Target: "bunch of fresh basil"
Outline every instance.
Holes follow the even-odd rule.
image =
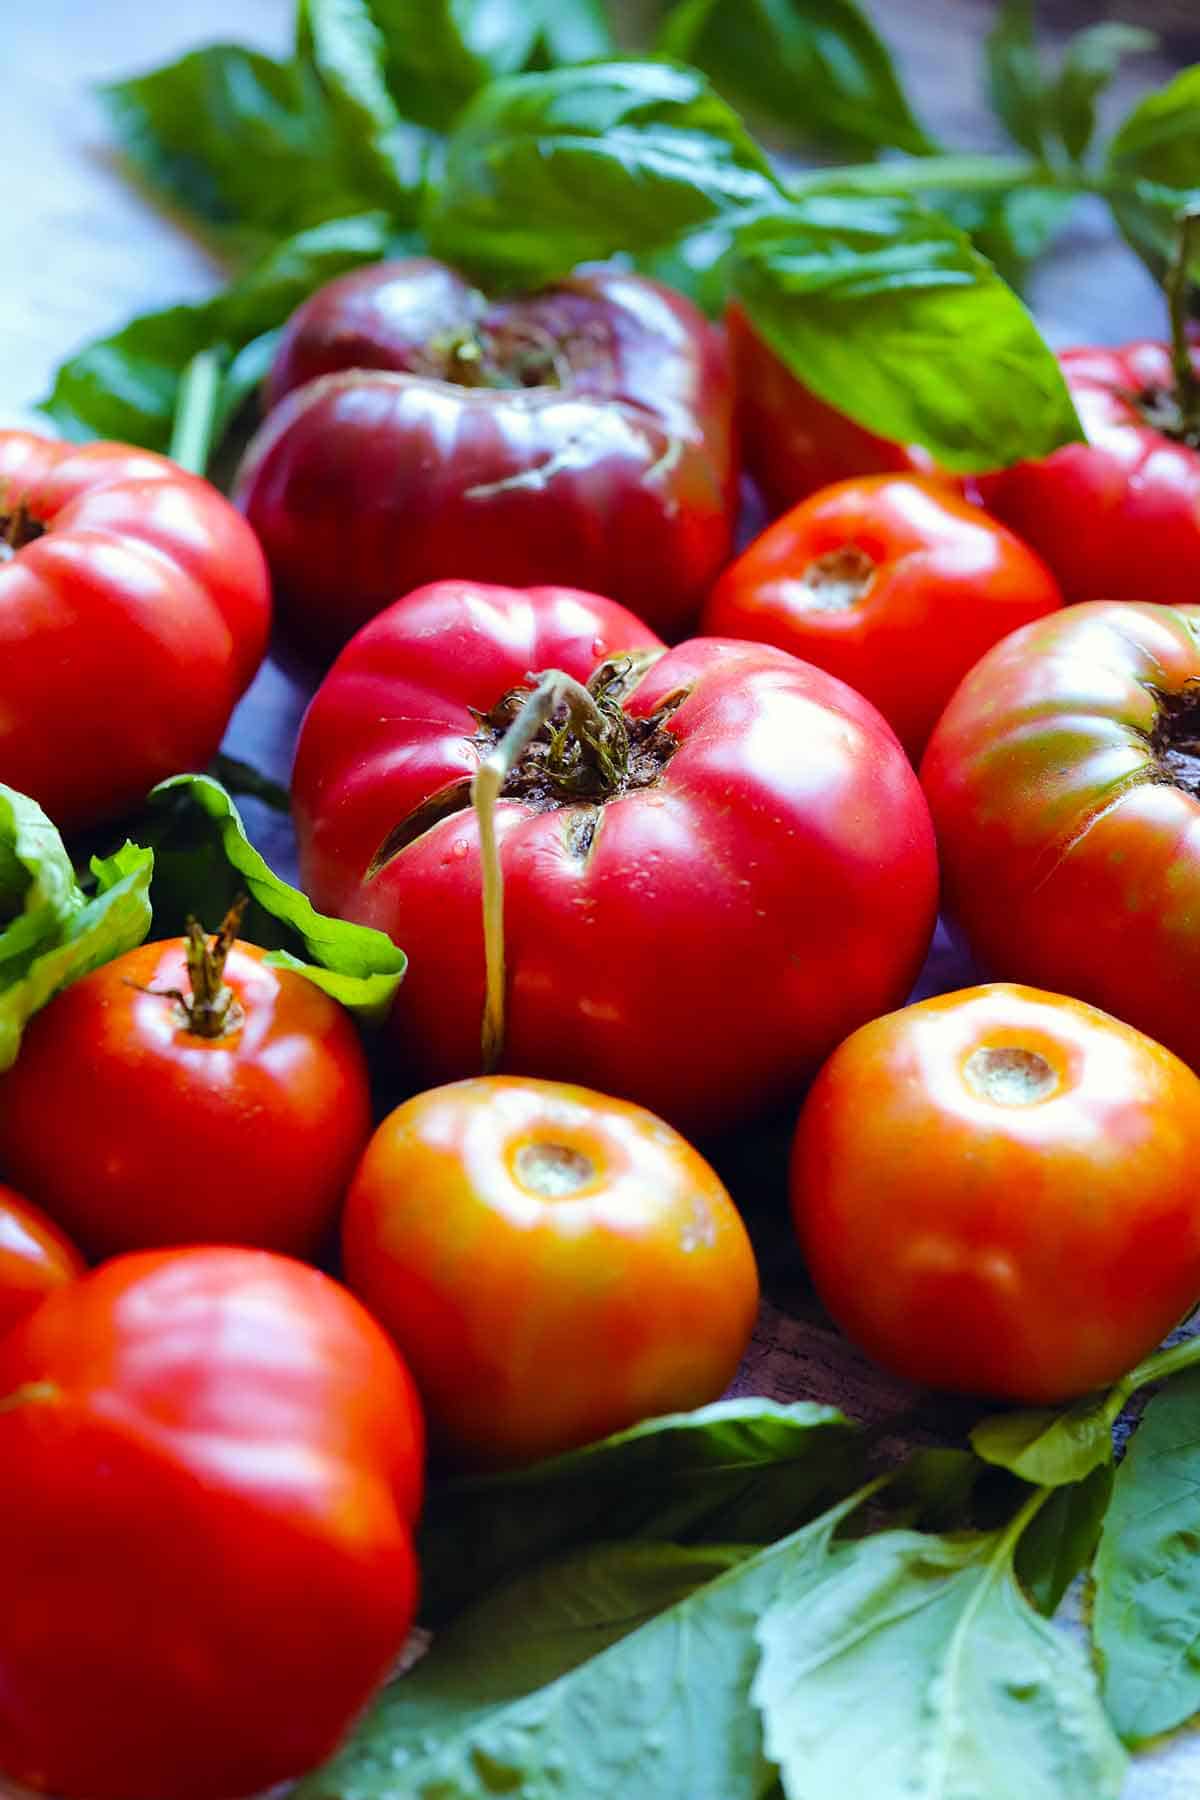
[[[1199,68],[1141,102],[1103,151],[1095,151],[1096,101],[1122,56],[1154,41],[1135,27],[1101,24],[1079,33],[1052,71],[1035,50],[1029,0],[1009,0],[988,45],[989,92],[1021,155],[992,157],[946,153],[918,122],[884,46],[855,0],[683,0],[659,10],[652,56],[621,56],[601,0],[432,0],[418,8],[377,0],[300,0],[293,55],[284,63],[232,44],[203,47],[170,66],[107,88],[103,98],[120,144],[142,179],[188,214],[231,261],[233,284],[211,301],[145,316],[68,360],[44,406],[64,432],[170,447],[185,370],[203,371],[202,423],[190,419],[184,440],[204,459],[266,370],[277,329],[306,295],[344,269],[423,247],[497,286],[549,282],[583,259],[621,255],[674,279],[712,308],[735,292],[764,336],[814,392],[881,435],[927,446],[946,468],[969,471],[1046,453],[1079,430],[1059,369],[1020,300],[1000,276],[1043,248],[1079,191],[1104,192],[1132,244],[1157,265],[1169,244],[1174,215],[1200,181]],[[734,105],[747,107],[787,149],[831,148],[872,159],[857,166],[785,173],[748,132]]]

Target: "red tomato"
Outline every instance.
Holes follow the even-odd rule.
[[[685,1130],[716,1132],[786,1096],[844,1034],[906,994],[927,949],[936,907],[936,866],[928,820],[915,778],[891,732],[871,705],[842,684],[772,647],[699,639],[653,657],[653,636],[610,602],[553,589],[523,593],[446,582],[407,596],[361,632],[341,656],[315,698],[300,735],[293,787],[304,880],[319,906],[383,928],[410,951],[411,965],[392,1023],[399,1055],[424,1084],[478,1072],[485,979],[478,824],[470,803],[471,777],[512,713],[528,673],[555,666],[584,681],[615,656],[621,681],[606,690],[626,742],[626,772],[606,774],[578,736],[538,734],[496,809],[505,879],[508,1025],[503,1068],[566,1079],[641,1102]]]
[[[366,1059],[347,1013],[302,976],[266,963],[262,949],[234,943],[222,970],[230,1010],[207,1036],[178,996],[188,988],[187,945],[179,939],[144,944],[68,986],[29,1022],[15,1066],[0,1078],[0,1167],[30,1190],[93,1255],[190,1242],[229,1242],[314,1256],[329,1232],[372,1123]]]
[[[422,1422],[411,1379],[381,1331],[352,1297],[319,1272],[265,1252],[195,1249],[119,1258],[55,1294],[0,1342],[0,1534],[19,1550],[0,1565],[0,1769],[32,1787],[91,1800],[226,1800],[296,1775],[331,1752],[401,1650],[415,1611],[416,1571],[410,1536],[422,1492]]]
[[[880,475],[843,482],[813,495],[774,524],[728,567],[714,588],[701,622],[704,632],[773,643],[847,681],[880,709],[912,757],[918,757],[949,696],[972,664],[1006,633],[1061,606],[1061,595],[1047,567],[1022,542],[951,490],[931,480],[901,475]]]
[[[652,280],[609,268],[587,269],[540,293],[491,302],[446,266],[419,257],[342,276],[305,303],[288,326],[267,390],[275,408],[246,454],[234,496],[262,539],[282,603],[299,632],[320,645],[335,645],[399,594],[437,578],[470,576],[519,584],[558,581],[608,591],[662,629],[676,629],[697,611],[711,581],[732,550],[737,495],[731,433],[732,394],[722,338],[688,301]]]
[[[40,1211],[14,1190],[0,1183],[0,1336],[30,1311],[51,1291],[83,1273],[85,1262],[66,1236]]]
[[[1174,380],[1170,348],[1158,342],[1136,342],[1117,349],[1075,349],[1062,352],[1059,359],[1088,441],[1065,445],[1041,461],[1023,463],[980,480],[978,486],[987,507],[1045,556],[1069,602],[1109,599],[1187,604],[1200,592],[1200,452],[1170,433]]]
[[[717,1399],[735,1373],[756,1318],[758,1287],[754,1255],[738,1212],[712,1169],[684,1139],[643,1108],[561,1083],[496,1077],[462,1082],[411,1098],[378,1127],[356,1175],[343,1220],[346,1279],[397,1342],[416,1378],[435,1438],[454,1455],[475,1462],[518,1462],[556,1453],[662,1413]]]
[[[781,512],[821,488],[848,477],[885,472],[934,473],[933,457],[919,446],[902,446],[877,437],[809,391],[756,333],[741,307],[734,303],[727,311],[726,323],[734,376],[737,428],[747,468],[772,511]]]
[[[249,683],[265,651],[270,615],[269,583],[261,551],[246,523],[214,488],[155,454],[115,444],[72,445],[12,431],[0,433],[0,780],[35,798],[64,830],[94,822],[138,804],[156,781],[181,770],[202,768],[217,750],[234,704]]]
[[[1090,1006],[1033,989],[1000,985],[941,996],[868,1024],[841,1046],[822,1070],[801,1113],[793,1154],[792,1201],[796,1226],[819,1296],[846,1333],[889,1370],[926,1385],[1035,1404],[1059,1402],[1111,1383],[1151,1351],[1200,1296],[1200,1219],[1195,1164],[1200,1132],[1200,1080],[1151,1039]]]
[[[930,740],[921,771],[938,833],[945,903],[987,973],[1077,995],[1147,1031],[1194,1066],[1200,1066],[1200,1018],[1193,999],[1200,977],[1200,761],[1200,610],[1096,603],[1067,609],[1022,629],[989,652],[962,683]]]

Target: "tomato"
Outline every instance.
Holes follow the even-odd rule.
[[[734,376],[737,428],[747,468],[772,512],[781,512],[827,485],[854,476],[888,472],[934,473],[933,457],[919,446],[903,446],[877,437],[809,391],[753,329],[743,309],[735,303],[727,310],[726,325]]]
[[[50,1292],[81,1274],[86,1264],[65,1235],[37,1208],[12,1189],[0,1183],[0,1336],[30,1311]]]
[[[959,687],[931,739],[921,769],[939,837],[945,905],[986,972],[1077,995],[1145,1030],[1195,1066],[1200,1066],[1200,1019],[1192,999],[1200,974],[1200,761],[1195,754],[1200,718],[1200,610],[1095,602],[1072,608],[1023,628],[987,654]]]
[[[422,1489],[422,1421],[411,1379],[386,1338],[354,1298],[321,1273],[267,1252],[203,1248],[120,1257],[56,1293],[0,1343],[0,1534],[19,1550],[0,1564],[0,1770],[31,1787],[89,1800],[230,1800],[299,1773],[330,1753],[400,1652],[416,1609],[416,1570],[411,1538]]]
[[[367,1065],[353,1026],[342,1008],[302,976],[270,965],[258,947],[238,941],[209,954],[212,1009],[208,1018],[200,996],[184,1001],[195,947],[177,938],[144,944],[68,986],[30,1021],[15,1065],[0,1078],[0,1167],[39,1197],[51,1214],[96,1257],[122,1250],[194,1242],[230,1242],[314,1256],[329,1232],[372,1123]]]
[[[998,984],[940,996],[867,1024],[839,1047],[818,1076],[800,1116],[791,1166],[795,1226],[820,1298],[850,1337],[892,1372],[931,1386],[1035,1404],[1060,1402],[1114,1381],[1154,1348],[1200,1296],[1200,1219],[1194,1152],[1200,1137],[1200,1081],[1182,1062],[1146,1036],[1093,1007],[1036,989]]]
[[[63,830],[90,824],[138,804],[153,783],[177,771],[204,767],[217,749],[234,705],[252,677],[265,651],[270,617],[269,582],[261,551],[245,522],[214,488],[159,456],[118,444],[72,445],[9,430],[0,434],[0,780],[37,800]]]
[[[742,1220],[714,1171],[684,1139],[644,1109],[577,1087],[550,1081],[495,1077],[460,1082],[418,1095],[390,1115],[375,1133],[354,1180],[343,1218],[346,1280],[395,1339],[418,1382],[435,1442],[471,1462],[518,1462],[553,1454],[656,1415],[717,1399],[735,1373],[753,1326],[759,1297],[755,1260]]]
[[[927,949],[936,907],[936,865],[928,817],[915,777],[891,731],[868,702],[832,678],[771,647],[699,638],[667,652],[629,614],[594,596],[444,583],[408,595],[364,629],[342,653],[311,705],[299,741],[292,790],[305,884],[320,907],[381,927],[409,950],[412,963],[390,1025],[400,1065],[423,1085],[479,1073],[485,978],[479,827],[470,803],[472,777],[528,697],[528,672],[556,668],[593,685],[592,721],[563,732],[544,726],[513,772],[497,811],[508,970],[503,1069],[565,1079],[640,1102],[687,1132],[717,1132],[787,1096],[844,1034],[906,994]]]
[[[275,407],[246,454],[234,495],[261,538],[293,629],[320,646],[334,646],[398,595],[434,578],[470,576],[516,584],[562,581],[611,593],[661,629],[678,630],[694,612],[732,548],[737,496],[731,432],[732,395],[722,339],[690,302],[654,281],[610,268],[585,269],[542,293],[490,301],[444,265],[417,258],[344,275],[305,303],[286,330],[267,391]]]
[[[1068,602],[1113,599],[1185,605],[1200,591],[1200,455],[1191,439],[1178,436],[1171,351],[1163,343],[1135,342],[1120,348],[1081,348],[1062,352],[1059,359],[1088,442],[1067,444],[1040,461],[1024,463],[981,479],[977,485],[987,507],[1038,550],[1056,574]],[[1192,356],[1200,372],[1200,352]]]
[[[727,568],[711,594],[701,622],[705,632],[777,644],[848,682],[878,707],[912,756],[917,758],[955,685],[984,651],[1010,631],[1061,606],[1061,595],[1047,567],[1021,541],[946,486],[911,475],[861,477],[821,490],[776,522]]]

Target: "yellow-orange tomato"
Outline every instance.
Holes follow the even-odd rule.
[[[13,1189],[0,1183],[0,1335],[32,1310],[51,1290],[83,1274],[85,1266],[82,1256],[52,1221]]]
[[[1083,1003],[1025,987],[997,983],[935,998],[880,1019],[855,1032],[825,1064],[802,1110],[793,1151],[791,1207],[817,1292],[837,1323],[878,1362],[901,1375],[930,1386],[1031,1403],[1057,1402],[1113,1381],[1150,1351],[1200,1297],[1200,1080],[1176,1057],[1142,1033]]]
[[[759,1293],[754,1255],[738,1212],[712,1169],[678,1133],[641,1107],[574,1086],[532,1079],[492,1077],[462,1081],[418,1095],[393,1111],[372,1137],[351,1187],[344,1220],[345,1279],[396,1340],[421,1388],[434,1441],[460,1461],[514,1464],[569,1448],[659,1413],[696,1406],[718,1397],[736,1370],[753,1325]]]

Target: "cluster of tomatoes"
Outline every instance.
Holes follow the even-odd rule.
[[[0,1101],[0,1526],[23,1550],[0,1577],[0,1770],[72,1800],[218,1800],[294,1775],[327,1754],[397,1655],[413,1618],[426,1425],[438,1454],[479,1465],[533,1459],[722,1392],[746,1347],[759,1293],[753,1251],[728,1194],[690,1141],[741,1127],[804,1091],[791,1173],[795,1226],[832,1315],[878,1360],[919,1381],[995,1396],[1058,1400],[1122,1374],[1200,1297],[1200,1214],[1191,1192],[1200,1125],[1200,1025],[1191,990],[1200,949],[1200,614],[1186,605],[1200,561],[1200,470],[1162,346],[1064,357],[1090,439],[964,490],[905,447],[880,443],[806,394],[735,311],[723,335],[660,284],[606,268],[529,298],[489,302],[453,272],[421,258],[344,277],[303,306],[285,333],[231,507],[204,482],[143,451],[0,435],[0,775],[70,829],[119,814],[164,775],[206,763],[264,652],[273,590],[285,624],[311,647],[341,647],[302,724],[292,794],[304,887],[324,911],[386,930],[411,958],[381,1054],[413,1095],[376,1127],[366,1055],[337,1003],[223,928],[144,946],[72,984],[33,1018]],[[1009,982],[902,1007],[927,952],[939,904],[983,965]],[[779,518],[735,559],[738,450]]]

